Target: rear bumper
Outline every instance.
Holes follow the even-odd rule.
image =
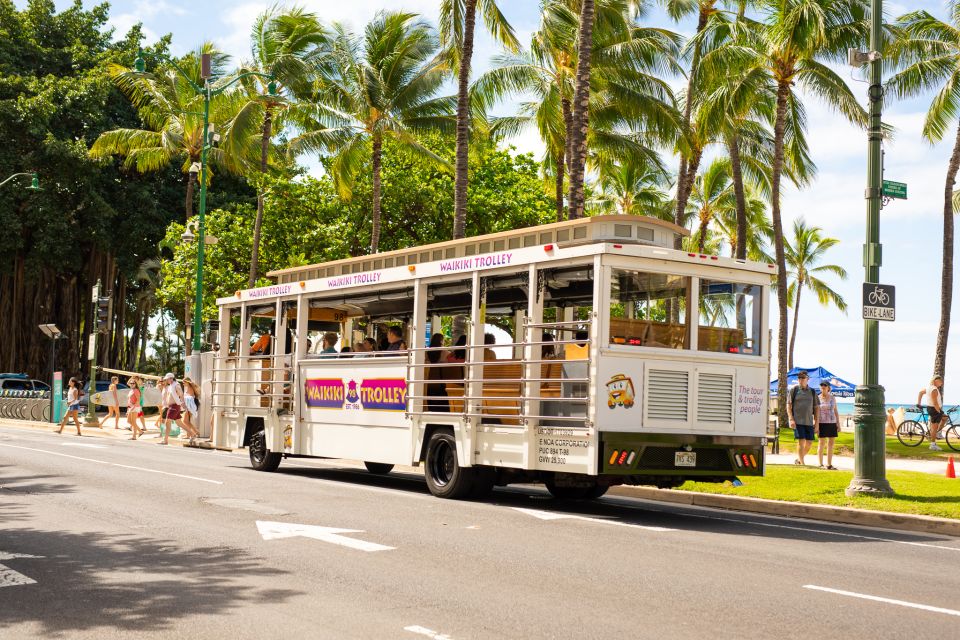
[[[606,475],[672,477],[681,478],[732,478],[738,476],[762,476],[764,471],[764,454],[765,438],[758,437],[602,432],[600,436],[600,473]]]

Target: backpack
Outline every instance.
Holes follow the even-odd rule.
[[[799,384],[790,389],[790,401],[791,405],[795,404],[797,393],[801,388]],[[808,391],[809,391],[815,395],[813,389],[808,387]]]

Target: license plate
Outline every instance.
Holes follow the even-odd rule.
[[[696,452],[677,451],[679,452],[675,452],[675,466],[680,467],[696,467]]]

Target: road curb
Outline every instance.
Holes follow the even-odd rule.
[[[610,495],[622,495],[660,502],[715,508],[785,517],[813,519],[829,522],[944,535],[960,537],[960,520],[920,515],[893,513],[879,511],[744,497],[645,487],[621,486],[612,491]]]
[[[81,425],[81,431],[84,436],[117,440],[129,440],[130,431],[122,428],[117,430],[112,428],[86,427]],[[52,432],[56,424],[52,423],[20,420],[4,418],[0,420],[0,426],[5,426],[43,431],[48,429]],[[203,440],[190,444],[187,440],[171,437],[168,445],[189,448],[234,452],[234,449],[218,447],[211,442]],[[73,434],[74,424],[69,423],[64,429],[64,434]],[[157,436],[157,431],[149,431],[148,436]]]

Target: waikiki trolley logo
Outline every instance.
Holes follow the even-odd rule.
[[[401,378],[385,378],[356,380],[337,378],[325,378],[321,379],[306,379],[305,384],[305,399],[308,407],[323,409],[389,411],[405,411],[407,389],[405,380]]]

